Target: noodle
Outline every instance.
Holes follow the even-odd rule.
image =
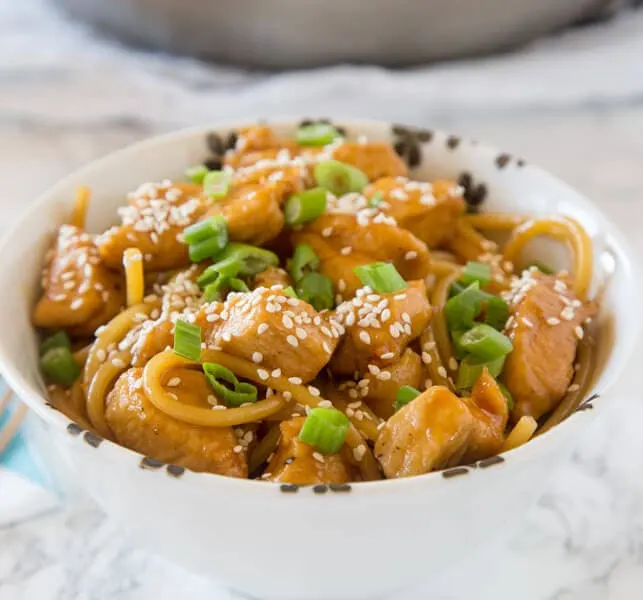
[[[493,231],[501,231],[512,230],[519,226],[527,220],[526,217],[509,213],[480,213],[476,214],[465,215],[462,219],[469,225],[477,229]]]
[[[456,281],[460,275],[460,270],[458,270],[442,278],[437,284],[432,296],[432,303],[434,307],[433,325],[435,340],[441,360],[441,365],[436,366],[436,372],[441,370],[440,366],[446,369],[449,374],[451,379],[455,379],[457,375],[457,369],[452,369],[453,357],[452,348],[444,308],[449,297],[449,293],[452,283]],[[453,383],[451,380],[447,385],[451,389],[453,389]],[[444,375],[438,378],[444,380]]]
[[[478,259],[482,255],[496,250],[497,246],[494,242],[484,237],[465,221],[461,219],[456,223],[456,231],[453,238],[449,243],[450,249],[460,258],[466,261]]]
[[[139,304],[143,302],[144,292],[143,257],[140,251],[136,248],[127,248],[123,255],[123,263],[125,271],[127,303],[129,307]]]
[[[524,444],[529,441],[535,432],[538,426],[537,420],[530,416],[522,416],[508,435],[503,444],[500,452],[505,452],[516,448]]]
[[[346,414],[346,415],[362,436],[366,439],[375,442],[379,434],[379,427],[383,422],[363,401],[359,408],[354,410],[352,415],[347,414],[348,405],[352,402],[347,401],[339,394],[334,394],[332,402],[334,407]],[[359,410],[362,416],[360,420],[356,415]]]
[[[268,431],[259,443],[254,449],[249,458],[248,463],[248,473],[251,474],[258,470],[268,459],[278,445],[281,434],[280,423],[275,423]]]
[[[526,244],[534,238],[543,235],[568,243],[572,250],[574,266],[574,288],[576,293],[581,299],[585,299],[592,277],[593,253],[591,240],[586,232],[578,222],[568,217],[527,221],[517,228],[513,233],[504,250],[505,259],[515,264]]]
[[[70,224],[80,229],[84,229],[86,222],[86,216],[90,199],[90,190],[83,186],[77,188],[76,193],[74,207],[70,221]]]

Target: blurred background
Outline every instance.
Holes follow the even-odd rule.
[[[643,213],[643,10],[638,0],[253,0],[0,0],[0,234],[48,186],[80,165],[139,139],[185,126],[225,120],[267,118],[286,115],[375,118],[448,130],[488,142],[552,170],[605,208],[643,259],[643,238],[638,232]],[[635,372],[615,390],[622,402],[579,443],[578,450],[551,483],[548,494],[527,514],[518,532],[506,532],[493,551],[464,563],[465,573],[431,584],[432,599],[514,598],[518,588],[521,600],[630,600],[643,595],[643,482],[635,464],[643,449],[638,423],[643,419]],[[28,450],[29,424],[0,459],[0,599],[5,600],[160,600],[178,597],[225,600],[231,596],[137,548],[86,499],[68,496],[62,500],[47,490],[47,475],[34,464]],[[426,597],[426,590],[407,593],[403,599]]]

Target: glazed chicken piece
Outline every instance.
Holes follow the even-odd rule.
[[[289,275],[285,270],[277,267],[268,267],[266,270],[254,276],[252,286],[254,288],[262,287],[267,288],[277,285],[286,288],[293,285]]]
[[[524,271],[521,278],[515,281],[507,298],[510,304],[511,314],[505,332],[513,342],[513,352],[507,356],[502,377],[514,399],[515,407],[511,418],[516,421],[522,416],[528,415],[538,419],[553,409],[565,395],[573,376],[573,365],[579,340],[584,336],[582,324],[596,313],[597,307],[594,302],[584,303],[575,296],[567,280],[543,274],[535,269]]]
[[[432,183],[412,181],[404,177],[386,177],[376,181],[364,190],[364,195],[370,199],[379,192],[383,201],[379,206],[383,213],[394,218],[400,227],[410,231],[431,248],[443,245],[453,236],[458,218],[465,212],[466,205],[462,195],[462,188],[452,181],[440,180]]]
[[[274,185],[257,185],[251,184],[233,188],[225,197],[214,204],[207,215],[222,214],[226,217],[229,239],[233,241],[261,245],[278,236],[283,227],[284,221],[283,214],[280,209],[281,193],[280,189]]]
[[[419,389],[422,387],[425,375],[420,356],[410,348],[406,348],[398,361],[397,361],[383,369],[371,364],[371,370],[364,374],[364,378],[369,382],[366,388],[368,392],[364,399],[376,415],[386,420],[394,414],[394,406],[399,388],[406,385]]]
[[[290,195],[302,191],[313,184],[306,162],[300,158],[292,158],[288,151],[281,150],[274,160],[262,160],[250,166],[242,168],[236,171],[233,177],[233,187],[244,187],[249,185],[270,186],[275,190],[275,196],[282,205]]]
[[[298,231],[293,233],[293,244],[309,243],[313,248],[321,261],[320,271],[332,280],[335,288],[343,298],[351,298],[362,285],[354,271],[354,267],[379,261],[393,262],[397,270],[406,280],[423,279],[429,274],[430,264],[430,256],[426,245],[409,232],[396,226],[394,221],[364,215],[364,209],[358,209],[357,214],[348,214],[335,212],[324,214]],[[341,210],[351,210],[342,206]],[[369,215],[373,213],[366,209]]]
[[[282,377],[297,377],[305,383],[313,379],[328,362],[344,329],[327,313],[320,316],[310,304],[287,295],[280,286],[271,289],[258,288],[249,293],[230,293],[224,303],[206,303],[196,317],[196,321],[202,328],[207,343],[233,355],[256,363],[259,374],[265,373],[265,379],[276,370]]]
[[[339,484],[359,479],[357,470],[344,459],[341,453],[325,455],[319,460],[320,456],[313,447],[301,441],[298,436],[306,417],[295,417],[280,424],[281,436],[278,446],[266,469],[264,478],[270,481],[302,485],[313,484]]]
[[[382,142],[344,142],[334,147],[331,152],[331,158],[355,166],[366,174],[370,182],[385,177],[407,176],[408,172],[407,166],[390,144]]]
[[[43,295],[38,302],[34,310],[33,321],[36,326],[49,329],[66,328],[72,336],[91,336],[97,328],[107,322],[118,313],[124,301],[124,296],[120,277],[105,268],[100,258],[92,236],[71,225],[62,225],[59,230],[55,247],[49,253],[42,279]]]
[[[131,368],[120,376],[107,398],[105,416],[117,442],[131,449],[161,461],[182,466],[198,472],[202,471],[243,478],[247,478],[247,460],[244,451],[239,452],[237,437],[231,427],[199,427],[179,421],[158,410],[149,400],[142,389],[142,368]],[[169,375],[167,389],[176,395],[181,403],[202,407],[210,407],[206,399],[212,395],[211,389],[202,373],[186,369],[178,369]]]
[[[508,416],[506,401],[495,381],[486,371],[473,388],[471,398],[459,398],[444,386],[435,386],[428,389],[398,411],[385,423],[375,444],[375,454],[388,478],[418,475],[464,462],[477,461],[497,453],[500,449]]]
[[[117,209],[121,219],[121,225],[110,228],[98,238],[97,242],[101,257],[108,267],[118,270],[122,269],[122,257],[125,250],[131,247],[137,247],[143,255],[145,270],[156,271],[180,268],[189,265],[188,247],[182,240],[182,233],[185,228],[199,220],[210,207],[212,200],[203,195],[201,185],[164,181],[160,183],[145,183],[128,196],[128,205]]]
[[[295,141],[287,138],[279,138],[270,126],[260,125],[253,125],[239,130],[235,148],[226,152],[224,164],[235,169],[254,164],[259,160],[274,159],[279,151],[285,149],[297,153],[298,147]]]
[[[336,308],[336,318],[346,331],[331,362],[331,368],[336,374],[351,375],[356,372],[363,374],[367,373],[369,365],[373,364],[380,368],[387,367],[398,361],[408,344],[418,337],[427,326],[431,318],[432,310],[428,300],[426,286],[422,281],[411,281],[405,290],[388,294],[367,293],[364,289],[358,290],[357,296],[351,301],[345,301]]]

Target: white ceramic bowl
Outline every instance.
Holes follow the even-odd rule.
[[[616,228],[595,206],[559,180],[511,155],[445,133],[402,130],[382,122],[339,121],[352,137],[362,133],[372,139],[405,142],[420,163],[414,174],[417,178],[458,177],[463,171],[471,174],[476,185],[484,184],[489,192],[482,208],[544,215],[561,214],[578,218],[592,237],[595,250],[595,285],[606,285],[599,320],[602,331],[601,364],[591,392],[603,396],[591,402],[592,410],[579,410],[559,426],[517,450],[473,466],[406,479],[354,484],[336,489],[321,487],[284,491],[279,485],[190,472],[178,467],[158,463],[80,429],[47,404],[37,364],[37,342],[28,317],[37,293],[42,258],[55,230],[70,212],[75,188],[83,183],[93,190],[88,229],[99,231],[112,223],[126,193],[144,181],[180,177],[186,166],[203,161],[208,155],[205,139],[208,131],[229,132],[240,124],[183,131],[143,142],[95,162],[58,183],[31,207],[28,215],[11,232],[0,250],[0,283],[5,292],[0,319],[0,362],[3,375],[23,400],[40,416],[51,440],[76,482],[91,493],[104,509],[134,533],[135,539],[189,568],[254,597],[276,599],[350,599],[377,596],[431,576],[500,530],[539,496],[547,476],[566,455],[591,418],[616,399],[606,393],[619,376],[633,348],[638,331],[639,297],[629,254]],[[554,242],[539,242],[539,255],[560,266],[566,258]],[[297,121],[273,123],[279,132],[292,135]]]

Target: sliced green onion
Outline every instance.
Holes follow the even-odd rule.
[[[537,261],[530,263],[526,268],[535,267],[544,274],[550,275],[555,273],[555,270],[548,266],[544,264]]]
[[[224,215],[215,215],[197,222],[183,230],[183,238],[186,244],[197,244],[212,238],[220,238],[224,237],[222,249],[227,242],[227,224]]]
[[[489,325],[480,323],[470,329],[459,338],[459,343],[462,348],[478,359],[483,360],[493,360],[507,355],[513,350],[513,346],[509,338]]]
[[[209,170],[205,165],[202,164],[190,167],[185,171],[186,179],[196,184],[202,184],[206,175],[208,174]]]
[[[48,349],[40,359],[40,365],[43,373],[49,381],[66,386],[70,386],[81,374],[81,369],[75,360],[69,347],[64,346],[59,346]]]
[[[464,268],[460,280],[465,286],[477,281],[482,286],[488,284],[491,278],[491,270],[489,265],[481,262],[469,261]]]
[[[43,340],[40,346],[40,355],[42,356],[50,350],[56,348],[63,347],[71,350],[71,344],[68,336],[66,332],[61,330],[55,333]]]
[[[318,408],[311,409],[299,433],[299,439],[304,442],[314,447],[323,454],[333,454],[339,452],[343,445],[349,428],[350,423],[346,415],[338,410],[331,408]]]
[[[298,297],[313,306],[317,312],[324,310],[332,309],[334,305],[333,298],[333,287],[332,280],[328,277],[319,273],[306,273],[296,286],[296,292]]]
[[[341,135],[335,127],[327,123],[311,123],[313,124],[303,125],[298,128],[296,135],[296,142],[302,146],[324,146],[330,143]]]
[[[471,356],[467,356],[460,362],[458,372],[456,387],[460,390],[466,390],[471,389],[482,373],[484,368],[487,368],[491,376],[496,377],[500,374],[504,365],[505,357],[503,356],[492,361],[481,361]]]
[[[454,356],[457,360],[461,360],[463,358],[467,355],[467,351],[461,346],[460,340],[462,336],[467,331],[463,330],[454,330],[450,331],[452,342],[452,351]]]
[[[284,293],[293,298],[298,298],[298,297],[295,291],[292,287],[293,286],[289,286],[283,289]]]
[[[465,285],[460,281],[455,281],[450,285],[449,296],[451,297],[455,296],[461,293],[465,290],[467,286]]]
[[[506,301],[497,296],[493,296],[487,300],[485,311],[485,323],[486,323],[498,331],[502,331],[504,328],[509,316],[509,307]]]
[[[382,262],[378,262],[369,264],[358,266],[353,269],[363,285],[368,286],[376,292],[381,294],[386,293],[393,293],[407,288],[407,283],[398,272],[393,264]]]
[[[222,235],[218,237],[212,237],[205,240],[189,246],[188,251],[190,260],[195,263],[216,257],[222,250],[226,246],[223,242],[224,236]],[[227,238],[227,231],[224,237]]]
[[[288,266],[290,275],[293,281],[297,282],[303,277],[306,272],[313,272],[318,270],[320,265],[320,259],[310,244],[300,244],[295,248],[292,259],[289,262]]]
[[[293,226],[299,225],[316,219],[326,211],[328,191],[321,187],[315,188],[291,195],[285,203],[284,211],[285,221],[288,225]]]
[[[213,390],[218,398],[224,402],[227,407],[238,407],[246,403],[253,403],[257,401],[258,393],[257,388],[253,385],[249,383],[239,381],[232,371],[223,366],[216,363],[207,362],[202,365],[204,373]],[[231,390],[229,386],[233,386]]]
[[[279,259],[276,254],[268,250],[254,246],[240,243],[229,243],[218,257],[218,261],[206,269],[197,280],[198,284],[202,287],[215,281],[220,276],[228,277],[247,276],[252,276],[264,271],[269,267],[279,265]]]
[[[513,397],[509,390],[502,382],[496,382],[505,398],[507,403],[508,412],[512,412],[514,408],[514,402]]]
[[[445,305],[445,313],[447,320],[448,327],[450,331],[467,330],[473,326],[475,318],[480,314],[482,307],[482,301],[488,298],[490,295],[480,291],[478,282],[474,282],[463,291],[449,299]]]
[[[208,196],[214,198],[222,198],[227,194],[232,180],[232,173],[225,171],[210,171],[204,176],[203,183],[204,193]]]
[[[201,329],[198,325],[190,324],[181,320],[177,320],[175,325],[174,340],[174,350],[176,354],[193,361],[199,361],[201,354]]]
[[[353,166],[336,160],[329,160],[318,163],[314,169],[314,177],[316,184],[328,190],[338,197],[351,192],[360,192],[369,182],[367,175],[365,173]]]
[[[204,289],[204,297],[207,302],[219,301],[223,299],[223,291],[227,289],[227,290],[239,292],[249,292],[249,288],[243,280],[233,277],[220,276],[216,281],[207,285]]]
[[[368,206],[372,208],[378,208],[382,201],[383,201],[383,197],[381,192],[377,191],[368,201]]]
[[[413,387],[408,385],[404,385],[398,389],[394,405],[394,409],[397,411],[403,406],[409,403],[422,393]]]

